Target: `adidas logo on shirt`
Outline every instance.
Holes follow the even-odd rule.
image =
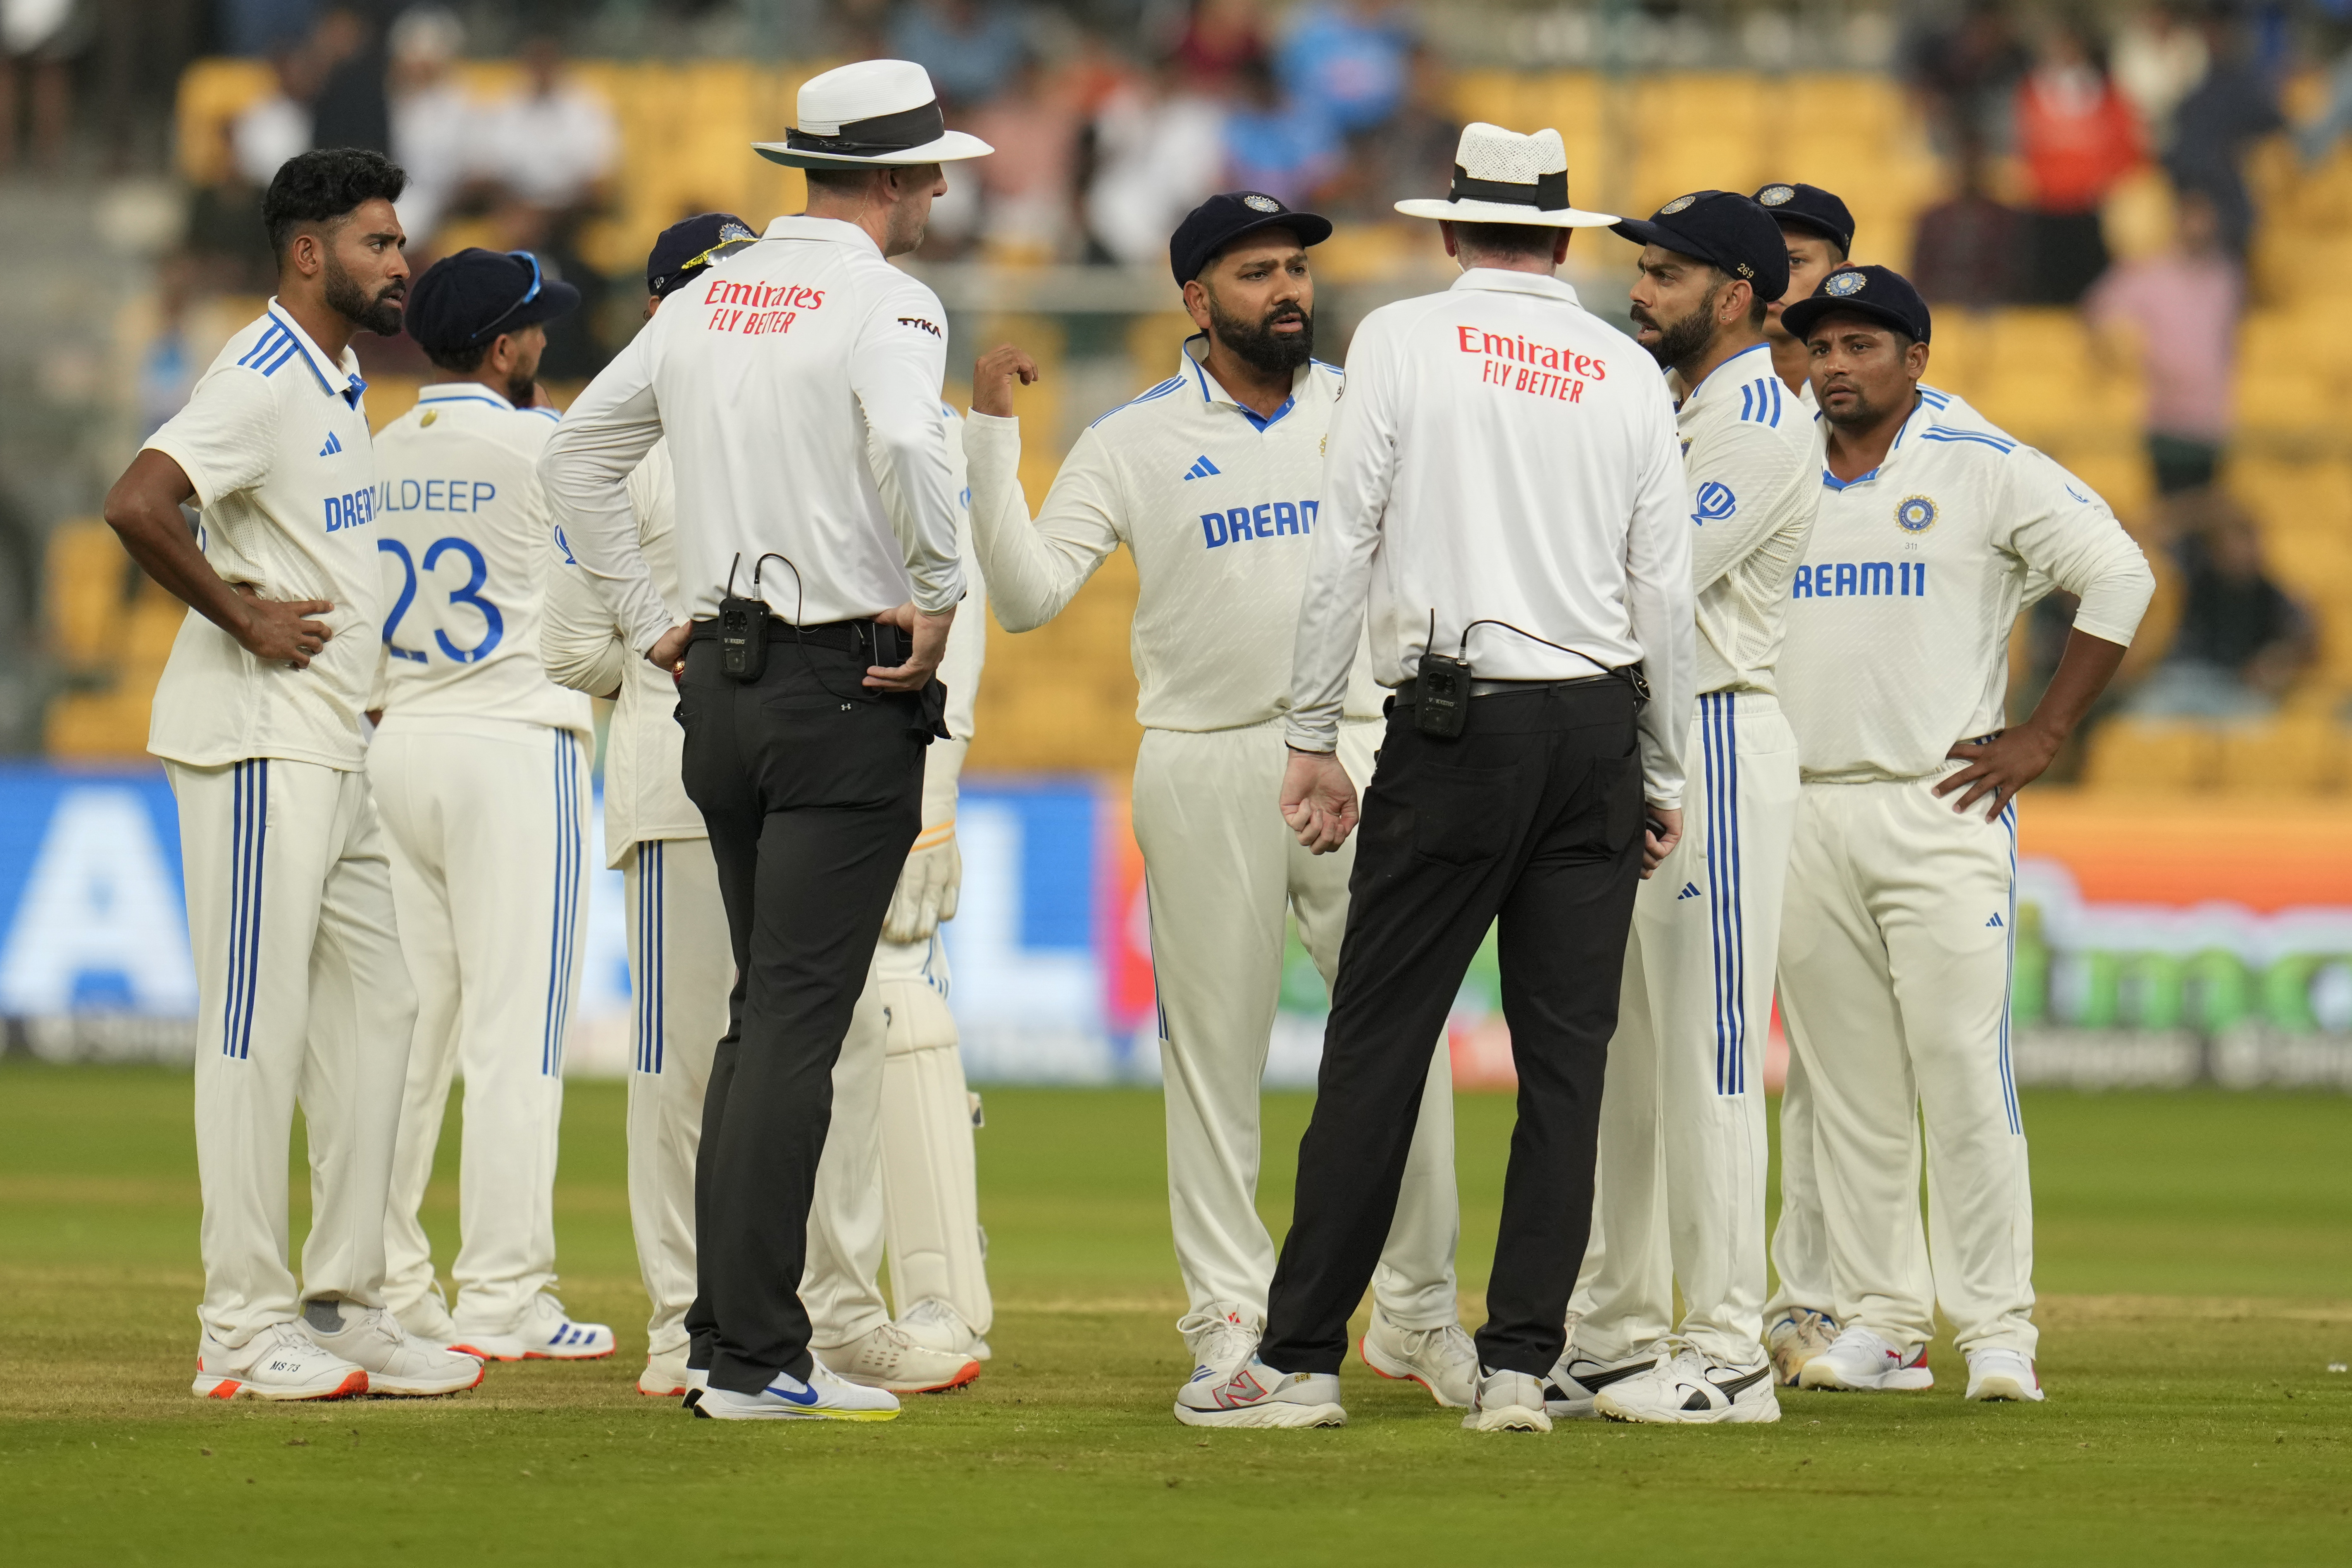
[[[1686,883],[1685,887],[1676,896],[1676,901],[1697,897],[1701,894],[1695,883]]]
[[[1189,481],[1195,479],[1218,475],[1222,471],[1204,455],[1198,458],[1191,468],[1183,476],[1184,480]]]
[[[343,450],[337,435],[331,431],[324,445],[317,455],[322,458],[337,454]]]

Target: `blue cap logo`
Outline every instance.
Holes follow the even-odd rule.
[[[1764,188],[1755,198],[1760,205],[1775,206],[1788,203],[1794,198],[1796,192],[1792,186],[1786,184],[1775,184]]]
[[[1933,527],[1938,515],[1936,504],[1931,499],[1921,496],[1911,496],[1903,500],[1895,510],[1895,521],[1906,532],[1916,534],[1923,533]]]
[[[1671,201],[1658,210],[1661,216],[1677,214],[1690,207],[1697,198],[1696,194],[1689,194],[1678,197]]]
[[[1865,275],[1859,271],[1841,271],[1831,276],[1822,286],[1823,291],[1830,295],[1841,298],[1850,297],[1863,291],[1867,280]]]

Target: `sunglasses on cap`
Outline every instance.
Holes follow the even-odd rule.
[[[534,254],[527,250],[516,250],[506,253],[509,258],[526,262],[530,269],[530,280],[525,291],[515,302],[472,334],[469,341],[476,342],[491,333],[504,321],[536,300],[541,292],[543,280],[541,265]]]
[[[700,269],[728,258],[758,243],[758,236],[728,238],[685,260],[667,271],[649,279],[649,290],[658,295],[682,285],[688,277]]]

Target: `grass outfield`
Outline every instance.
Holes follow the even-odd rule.
[[[628,1233],[618,1085],[572,1085],[558,1210],[568,1306],[619,1326],[623,1353],[604,1364],[495,1366],[480,1389],[447,1401],[225,1406],[191,1398],[197,1214],[187,1078],[160,1071],[8,1065],[0,1078],[0,1547],[8,1563],[551,1562],[1457,1562],[1480,1550],[1517,1561],[1719,1559],[1747,1563],[2343,1562],[2352,1535],[2352,1376],[2326,1370],[2352,1352],[2352,1098],[2032,1094],[2046,1405],[1969,1406],[1958,1356],[1938,1344],[1935,1394],[1880,1396],[1785,1393],[1780,1426],[1680,1430],[1564,1423],[1548,1437],[1471,1436],[1412,1387],[1381,1382],[1351,1362],[1344,1431],[1204,1434],[1175,1425],[1166,1408],[1183,1373],[1153,1093],[992,1090],[980,1158],[998,1306],[993,1363],[971,1391],[920,1400],[887,1426],[698,1423],[634,1392],[645,1311]],[[1457,1111],[1463,1166],[1465,1316],[1472,1321],[1495,1226],[1508,1101],[1465,1096]],[[1267,1207],[1278,1228],[1307,1099],[1282,1095],[1269,1105]],[[454,1131],[429,1215],[445,1263],[454,1234]]]

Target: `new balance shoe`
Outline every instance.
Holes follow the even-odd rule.
[[[940,1298],[926,1298],[895,1321],[918,1343],[937,1351],[963,1354],[977,1362],[988,1362],[992,1354],[987,1342],[965,1321],[956,1310]]]
[[[1395,1323],[1375,1304],[1369,1328],[1359,1342],[1360,1354],[1367,1365],[1384,1379],[1411,1381],[1421,1384],[1441,1407],[1468,1407],[1475,1398],[1478,1376],[1475,1347],[1469,1334],[1456,1322],[1424,1330],[1408,1330]]]
[[[196,1395],[225,1400],[242,1397],[278,1401],[335,1400],[366,1394],[370,1379],[366,1370],[320,1347],[299,1321],[271,1325],[239,1347],[229,1347],[205,1331],[201,1339],[197,1374],[191,1388]]]
[[[899,1414],[899,1401],[888,1391],[849,1383],[834,1375],[820,1363],[815,1363],[805,1381],[780,1372],[759,1394],[744,1394],[715,1386],[704,1388],[692,1406],[696,1418],[729,1420],[808,1420],[887,1421]]]
[[[1769,1326],[1764,1342],[1781,1386],[1798,1387],[1800,1373],[1806,1363],[1827,1351],[1840,1331],[1834,1320],[1813,1308],[1796,1307],[1786,1311]]]
[[[1180,1391],[1173,1411],[1177,1421],[1189,1426],[1263,1428],[1345,1426],[1347,1417],[1339,1400],[1339,1381],[1336,1373],[1282,1373],[1267,1367],[1253,1354],[1238,1371],[1224,1378],[1198,1375]]]
[[[635,1384],[641,1394],[652,1397],[677,1397],[688,1393],[688,1347],[681,1346],[673,1351],[651,1353]]]
[[[1482,1369],[1475,1388],[1475,1405],[1461,1425],[1467,1430],[1485,1432],[1509,1431],[1550,1432],[1552,1424],[1547,1410],[1546,1380],[1532,1374],[1508,1371],[1494,1372]]]
[[[980,1363],[967,1353],[938,1351],[918,1342],[903,1327],[887,1321],[843,1346],[824,1348],[811,1347],[813,1355],[834,1375],[848,1383],[898,1394],[936,1393],[968,1385],[981,1374]]]
[[[1967,1352],[1969,1373],[1966,1398],[1971,1401],[1997,1402],[2001,1401],[2041,1402],[2045,1397],[2034,1362],[2015,1349],[1987,1348]]]
[[[1554,1418],[1584,1419],[1596,1417],[1595,1400],[1600,1392],[1616,1383],[1645,1372],[1656,1365],[1659,1358],[1655,1350],[1624,1361],[1605,1363],[1576,1356],[1571,1344],[1545,1383],[1543,1405],[1547,1413]]]
[[[575,1322],[568,1318],[559,1300],[542,1291],[527,1307],[520,1323],[500,1332],[474,1328],[462,1328],[450,1348],[487,1361],[507,1362],[528,1359],[550,1359],[570,1361],[600,1360],[614,1354],[617,1345],[614,1331],[604,1324]]]
[[[1648,1370],[1614,1382],[1596,1392],[1593,1403],[1595,1413],[1612,1420],[1653,1424],[1769,1423],[1780,1421],[1780,1412],[1772,1384],[1773,1367],[1763,1358],[1744,1365],[1723,1364],[1686,1343]]]
[[[1800,1372],[1799,1387],[1839,1391],[1884,1392],[1920,1391],[1932,1388],[1934,1380],[1922,1345],[1901,1349],[1860,1324],[1848,1325],[1825,1352],[1807,1361]]]
[[[314,1300],[305,1304],[303,1321],[311,1339],[329,1353],[363,1368],[368,1375],[367,1394],[379,1396],[433,1397],[458,1393],[478,1386],[485,1373],[481,1360],[407,1333],[391,1310],[331,1300]]]

